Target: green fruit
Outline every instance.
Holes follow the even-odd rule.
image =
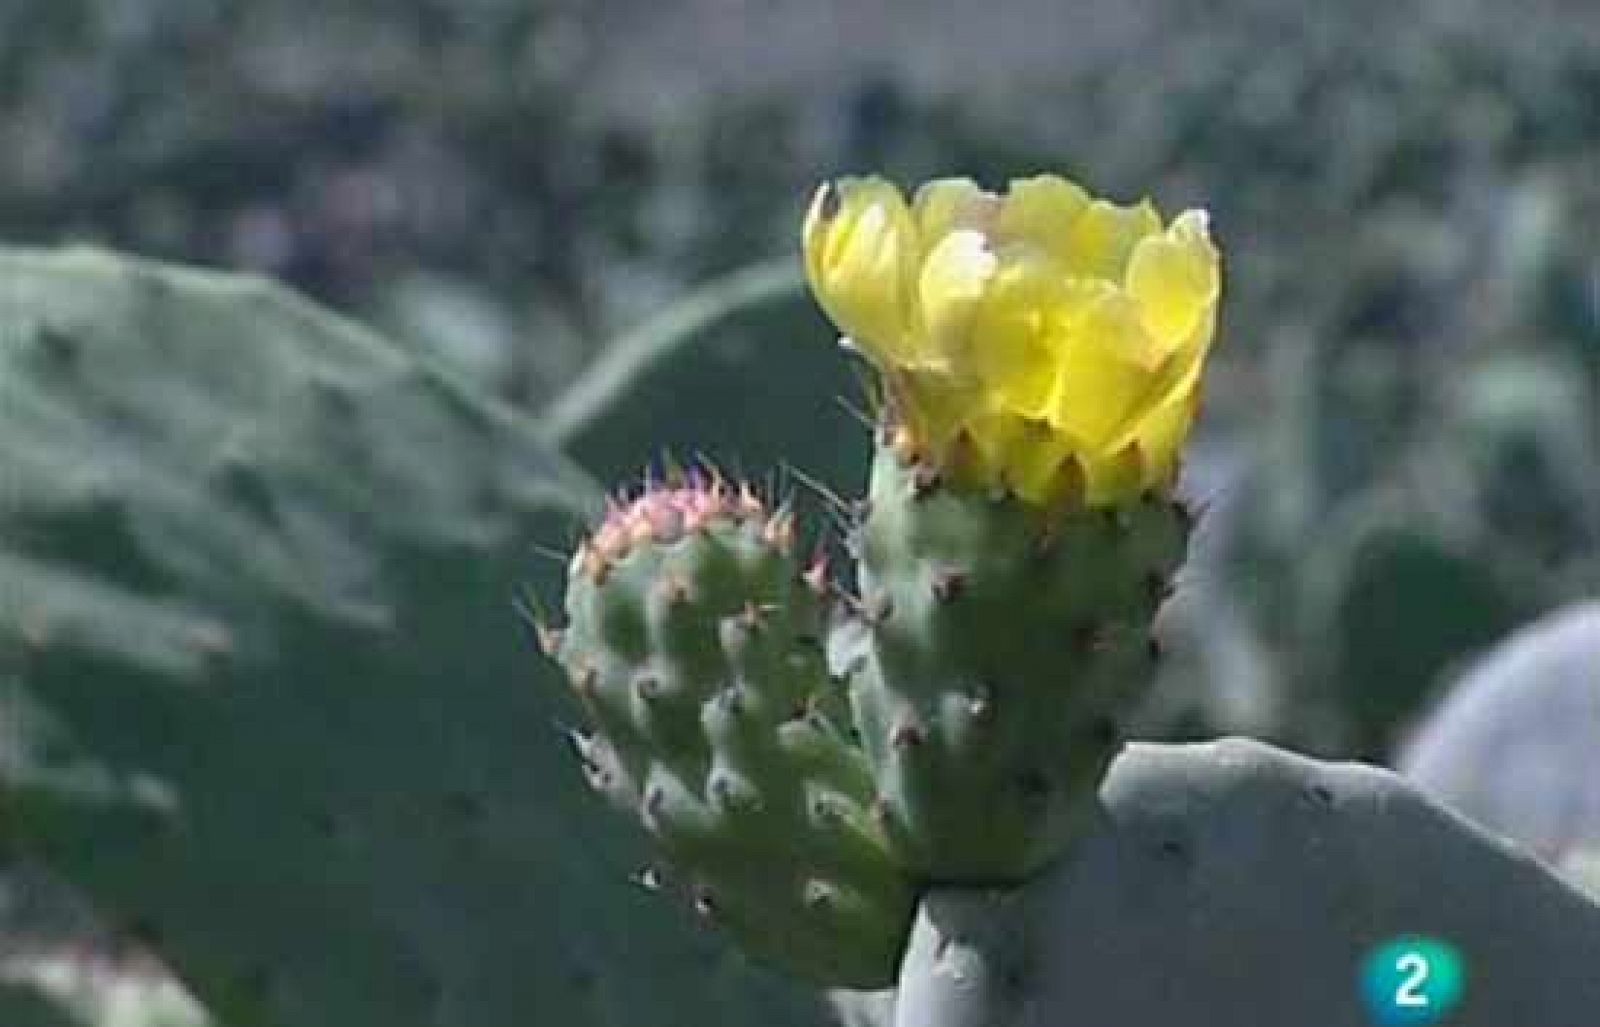
[[[918,876],[937,881],[1011,881],[1023,879],[1062,853],[1094,808],[1094,787],[1121,742],[1119,716],[1152,678],[1158,653],[1150,625],[1184,551],[1189,517],[1177,503],[1154,495],[1124,508],[1042,512],[1006,497],[978,495],[948,487],[925,467],[901,460],[885,446],[874,461],[867,514],[859,532],[861,614],[871,638],[850,669],[856,714],[896,851]]]
[[[892,981],[911,912],[911,887],[893,862],[872,812],[873,780],[863,757],[851,740],[842,687],[829,678],[822,644],[827,591],[821,566],[803,573],[791,555],[792,520],[786,512],[770,514],[752,494],[697,475],[689,484],[649,488],[633,502],[615,507],[574,559],[566,596],[567,628],[545,638],[566,669],[594,729],[573,736],[592,785],[638,819],[680,876],[701,913],[726,927],[743,945],[795,973],[835,986],[876,987]]]

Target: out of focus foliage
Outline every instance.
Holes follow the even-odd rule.
[[[87,237],[148,254],[262,270],[380,322],[524,406],[547,403],[613,339],[710,275],[794,249],[798,210],[815,178],[843,170],[882,170],[905,181],[959,171],[988,181],[1055,167],[1113,194],[1211,206],[1229,258],[1220,360],[1193,478],[1215,510],[1176,631],[1187,639],[1149,728],[1166,734],[1246,729],[1316,749],[1380,754],[1397,723],[1452,665],[1537,611],[1600,586],[1600,245],[1600,15],[1563,1],[1514,11],[1489,5],[1359,2],[1306,9],[1248,0],[1209,5],[1014,5],[1062,43],[1056,65],[1019,55],[1012,77],[991,72],[1008,54],[982,51],[991,14],[935,3],[931,28],[906,27],[901,46],[872,52],[890,6],[575,3],[487,0],[409,2],[15,0],[0,6],[0,230],[13,242]],[[588,433],[574,443],[607,474],[652,454],[650,438],[620,445],[608,426],[672,423],[660,441],[738,458],[742,440],[797,441],[794,461],[836,487],[853,488],[854,447],[828,445],[804,416],[743,408],[729,385],[741,368],[783,359],[812,382],[816,363],[791,351],[823,343],[826,330],[803,303],[783,303],[759,317],[740,316],[666,365],[667,387],[611,390],[617,410],[555,405]],[[765,56],[705,49],[687,99],[651,102],[672,57],[663,33],[725,42],[735,22],[787,26],[789,72],[749,73]],[[941,74],[916,73],[915,46],[971,32]]]

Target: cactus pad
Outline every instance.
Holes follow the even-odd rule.
[[[513,599],[534,568],[530,552],[599,504],[600,490],[543,444],[533,424],[371,333],[262,282],[80,252],[0,254],[0,764],[10,834],[94,901],[116,932],[157,950],[221,1022],[237,1026],[519,1027],[526,1024],[685,1026],[713,1022],[815,1023],[816,1001],[749,963],[626,880],[641,860],[632,840],[592,809],[559,741],[556,674],[530,666]]]
[[[862,743],[871,758],[894,843],[917,875],[936,881],[1012,881],[1024,878],[1060,854],[1093,804],[1094,786],[1121,743],[1119,716],[1152,676],[1158,652],[1150,624],[1184,552],[1189,518],[1179,503],[1152,495],[1125,507],[1046,512],[1011,500],[949,489],[930,471],[884,446],[875,459],[866,516],[860,530],[861,614],[872,639],[850,674]]]

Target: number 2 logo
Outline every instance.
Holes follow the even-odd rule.
[[[1429,964],[1425,956],[1416,951],[1407,951],[1396,960],[1396,969],[1405,976],[1395,993],[1394,1001],[1397,1006],[1411,1008],[1428,1006],[1430,1002],[1428,995],[1419,989],[1424,988],[1428,979]]]
[[[1418,936],[1406,936],[1385,941],[1370,952],[1363,964],[1361,974],[1361,992],[1373,1023],[1379,1027],[1423,1027],[1440,1023],[1462,1000],[1465,988],[1465,974],[1462,960],[1454,948],[1441,940]]]

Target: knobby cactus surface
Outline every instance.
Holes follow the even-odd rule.
[[[0,765],[5,843],[81,892],[114,937],[169,966],[220,1023],[269,1027],[815,1023],[821,1001],[763,964],[818,984],[898,993],[863,1013],[937,1027],[1089,1023],[1243,1023],[1261,1006],[1258,967],[1292,943],[1300,955],[1270,992],[1280,1022],[1296,997],[1318,997],[1316,1025],[1359,1023],[1345,966],[1396,929],[1450,936],[1473,969],[1461,1023],[1585,1024],[1600,1005],[1600,914],[1579,891],[1376,769],[1337,768],[1252,745],[1124,746],[1124,727],[1162,655],[1151,625],[1180,575],[1193,516],[1173,487],[1218,315],[1221,261],[1198,212],[1163,222],[1148,205],[1120,208],[1046,175],[992,195],[963,180],[932,182],[908,199],[880,180],[846,180],[820,190],[803,229],[806,279],[876,381],[872,461],[841,547],[807,542],[789,503],[705,466],[656,473],[609,502],[524,417],[381,338],[262,284],[85,252],[0,254]],[[529,669],[509,596],[551,520],[596,517],[570,563],[562,616],[539,635],[573,689],[516,683]],[[649,839],[656,861],[625,885],[638,849],[578,791],[582,778],[626,811]],[[700,932],[655,894],[674,894],[726,932]],[[573,768],[547,733],[578,709]]]
[[[1300,997],[1318,995],[1317,1025],[1366,1022],[1354,974],[1366,949],[1399,932],[1438,930],[1490,963],[1462,1022],[1487,1024],[1525,1007],[1546,1022],[1597,1000],[1583,967],[1600,966],[1600,911],[1528,856],[1503,847],[1379,769],[1325,764],[1252,743],[1126,749],[1123,726],[1160,664],[1155,615],[1180,581],[1194,514],[1174,487],[1217,323],[1222,264],[1202,211],[1164,221],[1149,203],[1120,207],[1050,174],[991,193],[962,178],[927,182],[910,197],[882,179],[845,179],[819,189],[802,228],[805,278],[848,349],[872,368],[876,418],[865,496],[847,506],[846,567],[798,557],[790,508],[708,468],[660,473],[618,495],[571,559],[563,623],[543,630],[544,647],[563,664],[589,724],[572,737],[591,785],[641,822],[662,861],[650,880],[672,888],[751,951],[825,986],[898,991],[837,1003],[850,1023],[984,1027],[1013,1024],[1243,1022],[1267,1000],[1276,1018],[1301,1013]],[[1298,943],[1299,959],[1263,993],[1251,969]],[[1555,993],[1540,990],[1539,967],[1559,975]]]
[[[820,304],[875,373],[879,414],[868,490],[845,540],[854,572],[836,577],[826,560],[792,556],[793,517],[709,469],[669,473],[621,496],[571,561],[563,624],[543,636],[570,678],[589,725],[573,738],[592,784],[638,818],[658,843],[668,874],[699,911],[782,964],[825,983],[865,987],[893,981],[917,889],[932,883],[1018,884],[1066,852],[1092,813],[1097,782],[1122,741],[1120,717],[1149,681],[1161,651],[1150,626],[1182,560],[1192,514],[1172,493],[1183,443],[1196,412],[1220,291],[1219,255],[1198,210],[1164,223],[1149,203],[1118,207],[1055,175],[1038,175],[995,195],[962,178],[928,182],[910,200],[882,179],[846,179],[820,188],[802,228],[806,276]]]

